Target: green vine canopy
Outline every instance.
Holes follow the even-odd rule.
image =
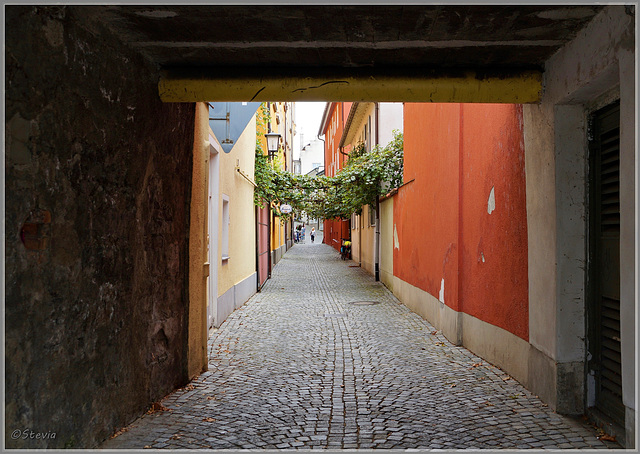
[[[258,134],[255,157],[255,182],[254,203],[258,206],[270,205],[277,216],[286,221],[294,214],[303,212],[311,218],[331,219],[335,218],[348,219],[354,213],[359,215],[366,204],[374,206],[379,197],[402,185],[403,179],[403,136],[401,132],[393,130],[393,140],[383,147],[377,145],[367,152],[363,143],[352,150],[344,167],[333,177],[323,176],[296,175],[282,170],[280,161],[270,161],[262,149],[262,133]],[[268,112],[264,108],[259,111],[258,122],[268,122]],[[292,214],[280,213],[281,204],[289,204],[292,208]]]

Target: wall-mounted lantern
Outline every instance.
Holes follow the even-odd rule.
[[[278,133],[274,133],[273,132],[265,134],[267,141],[268,158],[271,159],[277,154],[279,148],[279,144],[281,135]]]

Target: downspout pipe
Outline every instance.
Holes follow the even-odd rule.
[[[375,281],[380,281],[380,206],[379,195],[376,199],[376,205],[375,209],[376,211],[374,243],[374,269]],[[379,103],[375,102],[375,109],[374,122],[375,126],[375,145],[379,145]]]

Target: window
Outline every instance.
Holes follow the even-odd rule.
[[[375,226],[376,222],[376,211],[374,206],[369,205],[369,210],[368,208],[369,216],[369,226]]]
[[[367,151],[371,151],[373,147],[373,139],[372,122],[372,118],[370,115],[368,118],[369,143],[368,141],[367,147]]]
[[[222,206],[222,229],[221,254],[221,258],[223,262],[229,259],[229,241],[230,221],[229,202],[229,198],[226,194],[222,196],[223,201]]]
[[[363,142],[365,145],[365,150],[368,151],[369,151],[368,144],[368,131],[366,123],[363,132]]]

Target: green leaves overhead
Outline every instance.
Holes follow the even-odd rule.
[[[351,152],[343,169],[335,177],[319,176],[297,175],[281,170],[279,162],[270,162],[262,149],[260,133],[256,144],[255,179],[256,187],[254,195],[255,205],[262,206],[266,203],[271,206],[277,216],[286,221],[292,214],[281,214],[279,209],[282,204],[291,204],[294,213],[305,212],[309,217],[327,219],[338,218],[349,219],[352,213],[361,213],[363,205],[375,205],[377,198],[402,185],[403,163],[403,134],[394,130],[394,139],[384,148],[377,146],[367,152],[363,144],[356,146]]]

